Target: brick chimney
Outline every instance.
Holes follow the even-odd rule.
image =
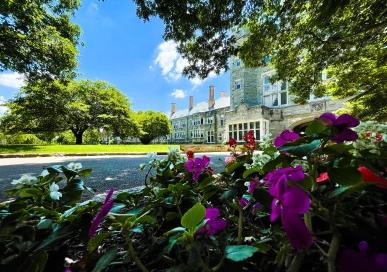
[[[214,85],[210,85],[209,87],[209,91],[208,106],[209,108],[213,108],[215,104],[215,100],[214,95],[215,89]]]
[[[220,97],[227,97],[227,95],[225,91],[221,91],[220,93]]]
[[[189,96],[189,110],[192,110],[194,105],[193,98],[193,96]]]
[[[171,103],[171,116],[176,113],[176,103]]]

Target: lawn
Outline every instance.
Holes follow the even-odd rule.
[[[0,145],[0,154],[31,154],[54,153],[114,153],[147,152],[166,152],[170,146],[179,147],[178,145],[156,144],[150,145],[134,144],[129,145]]]

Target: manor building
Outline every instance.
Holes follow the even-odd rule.
[[[176,143],[222,143],[233,137],[239,142],[243,142],[243,137],[247,131],[253,130],[256,139],[260,140],[269,133],[275,135],[286,128],[301,130],[304,125],[325,112],[337,110],[343,107],[344,100],[333,100],[328,97],[317,98],[311,97],[308,103],[302,105],[294,103],[292,97],[288,91],[288,83],[280,81],[273,83],[269,79],[276,71],[267,67],[251,68],[245,67],[240,59],[233,57],[230,61],[230,96],[221,91],[219,99],[215,99],[215,87],[211,85],[208,92],[208,101],[195,104],[193,96],[189,97],[188,109],[176,110],[176,104],[172,102],[170,116],[173,131],[170,137],[170,141]],[[322,80],[328,80],[324,74]]]

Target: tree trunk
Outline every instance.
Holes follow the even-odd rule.
[[[76,139],[76,144],[78,145],[79,143],[79,145],[83,143],[83,135],[84,131],[78,130],[72,130],[74,129],[71,130],[73,134]]]

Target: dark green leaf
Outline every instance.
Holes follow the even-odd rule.
[[[287,152],[293,155],[299,156],[303,156],[307,155],[312,152],[316,150],[320,145],[321,144],[320,140],[316,139],[318,140],[314,140],[311,142],[306,144],[292,145],[286,145],[280,148],[279,149],[284,152]]]
[[[92,172],[92,169],[84,169],[78,172],[78,174],[79,176],[84,177],[90,176]]]
[[[118,250],[117,248],[113,248],[105,253],[98,261],[95,266],[92,272],[101,272],[105,270],[108,266],[114,259],[116,255]]]
[[[347,186],[354,185],[354,184],[362,182],[362,177],[360,173],[358,172],[356,168],[352,167],[347,167],[343,168],[332,168],[328,169],[328,171],[329,179],[334,182],[343,186]]]
[[[243,245],[230,245],[226,247],[225,252],[225,256],[226,258],[236,262],[245,260],[252,256],[253,256],[254,253],[258,251],[258,248],[254,247],[255,246]]]

